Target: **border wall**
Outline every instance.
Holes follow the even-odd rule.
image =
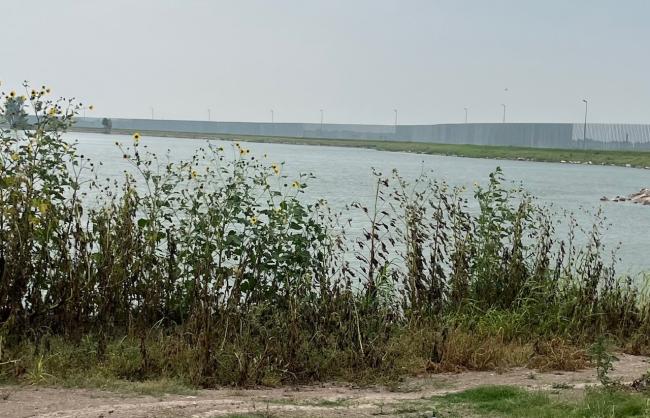
[[[111,118],[112,129],[145,132],[176,132],[216,135],[220,134],[314,138],[375,140],[484,145],[513,146],[544,148],[596,149],[609,150],[650,150],[650,125],[630,124],[587,124],[586,135],[583,124],[557,123],[480,123],[458,124],[416,125],[396,125],[326,124],[292,123],[232,122]],[[75,127],[80,130],[89,129],[102,130],[102,118],[77,118]]]

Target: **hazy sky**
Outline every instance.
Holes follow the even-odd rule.
[[[508,122],[580,122],[584,111],[583,97],[590,99],[589,121],[650,123],[650,0],[321,0],[233,0],[229,1],[169,0],[0,0],[0,79],[5,89],[18,86],[22,80],[49,85],[58,95],[75,96],[95,105],[94,116],[149,117],[152,105],[158,118],[207,119],[210,107],[213,120],[246,121],[270,121],[270,109],[274,109],[276,122],[320,122],[320,109],[324,109],[326,123],[393,123],[395,108],[399,109],[399,124],[463,122],[465,106],[469,108],[469,122],[500,122],[503,102],[507,104]]]

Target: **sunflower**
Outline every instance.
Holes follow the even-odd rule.
[[[141,135],[137,132],[135,133],[134,133],[132,137],[133,137],[133,140],[137,143],[141,139]]]
[[[280,173],[280,168],[278,164],[274,163],[271,166],[272,170],[274,171],[275,175],[279,175]]]
[[[9,97],[14,98],[16,97],[16,93],[15,91],[12,91],[9,93]]]
[[[297,189],[300,188],[301,185],[300,182],[296,181],[294,181],[293,180],[292,187]]]

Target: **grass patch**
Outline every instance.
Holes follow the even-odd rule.
[[[531,392],[511,386],[485,386],[433,399],[435,405],[446,407],[457,407],[467,408],[475,414],[483,416],[518,417],[532,417],[549,418],[561,416],[566,417],[587,417],[598,418],[621,417],[650,417],[650,411],[649,398],[645,395],[631,392],[588,389],[584,395],[578,394],[573,398],[541,392]]]
[[[142,359],[136,343],[126,338],[115,341],[107,345],[106,355],[99,359],[96,354],[96,341],[86,337],[76,344],[59,337],[46,340],[47,349],[29,344],[20,345],[6,354],[19,361],[0,367],[0,383],[48,386],[71,388],[92,388],[121,393],[157,396],[164,394],[194,394],[195,390],[186,379],[169,371],[146,375],[138,372]],[[160,360],[163,352],[155,349],[150,351],[151,356]]]
[[[159,336],[145,340],[148,355],[145,361],[139,349],[140,343],[130,337],[110,341],[102,358],[97,357],[94,338],[86,338],[80,343],[75,344],[61,337],[47,337],[43,346],[24,344],[4,354],[19,361],[0,367],[0,383],[69,387],[86,387],[125,393],[156,395],[165,393],[190,394],[197,385],[194,377],[199,373],[196,362],[191,360],[197,355],[193,348],[180,344],[176,336]],[[305,355],[309,357],[304,366],[320,372],[318,379],[353,382],[363,385],[383,384],[392,392],[415,392],[421,389],[421,383],[402,379],[406,375],[416,375],[429,372],[474,370],[503,370],[513,367],[534,367],[544,365],[543,369],[576,370],[587,363],[571,363],[570,355],[557,367],[549,367],[561,353],[574,352],[567,346],[554,345],[554,351],[536,353],[533,344],[507,341],[500,336],[481,335],[455,329],[441,347],[442,357],[435,363],[427,355],[430,349],[438,340],[438,336],[424,325],[391,336],[381,349],[385,355],[383,363],[374,368],[355,366],[345,351],[321,352],[305,347]],[[221,376],[225,384],[235,385],[233,367],[238,367],[227,360],[237,354],[238,347],[226,346],[219,357],[222,364],[215,364],[209,373]],[[266,370],[259,373],[259,384],[266,386],[278,386],[284,383],[275,370]],[[433,387],[444,388],[449,384],[436,381],[433,375]],[[330,403],[335,406],[346,400],[325,400],[321,406]],[[146,360],[149,371],[141,370]]]
[[[62,382],[58,382],[58,385],[65,387],[84,388],[94,388],[131,395],[136,394],[140,395],[157,396],[168,394],[189,395],[196,394],[196,390],[181,381],[165,378],[161,378],[152,380],[136,381],[131,381],[98,376],[87,376],[79,375]]]

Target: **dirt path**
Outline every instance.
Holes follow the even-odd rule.
[[[514,385],[526,388],[548,390],[561,387],[567,390],[578,390],[598,383],[593,369],[574,372],[539,373],[526,369],[514,369],[501,374],[490,372],[468,372],[460,374],[442,374],[410,379],[397,386],[389,388],[358,388],[342,385],[328,385],[289,387],[274,389],[232,390],[228,389],[199,391],[193,396],[176,395],[150,396],[138,396],[86,389],[66,389],[10,386],[0,388],[0,417],[22,418],[27,417],[51,418],[148,417],[187,417],[206,418],[242,414],[305,417],[340,417],[384,415],[391,416],[407,416],[415,410],[404,407],[410,403],[434,396],[455,392],[482,385]],[[621,355],[611,376],[628,383],[645,373],[650,366],[650,360],[644,357]],[[423,416],[419,413],[413,416]]]

